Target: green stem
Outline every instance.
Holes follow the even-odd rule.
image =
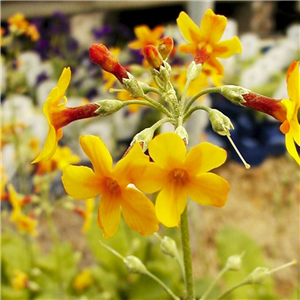
[[[161,104],[157,101],[146,95],[144,95],[143,98],[151,104],[152,104],[152,106],[156,108],[166,115],[166,116],[171,117],[172,117],[172,114]]]
[[[213,93],[220,92],[221,88],[222,87],[211,87],[213,88],[208,88],[201,91],[192,97],[188,103],[185,109],[184,113],[186,113],[190,108],[193,103],[200,97],[204,95],[209,93]]]
[[[249,281],[248,277],[247,279],[246,277],[244,280],[236,284],[230,288],[218,297],[217,300],[220,299],[221,299],[228,294],[234,290],[244,285],[249,284],[250,284]]]
[[[190,79],[188,79],[185,84],[184,88],[180,101],[180,105],[181,111],[183,111],[186,97],[187,91],[190,84],[192,80]]]
[[[218,281],[228,270],[228,266],[225,266],[219,273],[211,284],[207,289],[200,299],[201,300],[205,300],[207,296],[208,296],[212,289]]]
[[[183,117],[183,121],[185,122],[191,115],[191,114],[197,110],[205,110],[208,114],[209,112],[211,109],[211,108],[204,106],[200,105],[196,105],[198,106],[195,106],[191,108],[186,112],[185,113]]]
[[[180,300],[180,298],[175,295],[164,283],[163,281],[162,281],[157,277],[153,274],[150,272],[148,271],[144,274],[148,276],[158,283],[174,300]]]
[[[195,299],[194,288],[193,276],[192,265],[191,250],[190,239],[189,231],[188,216],[187,206],[181,216],[181,234],[182,246],[184,263],[185,275],[185,280],[187,296],[187,300],[193,300]]]

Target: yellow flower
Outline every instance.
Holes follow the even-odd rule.
[[[80,273],[75,276],[73,283],[73,287],[78,293],[82,293],[84,289],[93,285],[93,278],[91,273],[87,268]]]
[[[202,143],[194,147],[186,155],[186,147],[182,139],[176,133],[165,133],[155,137],[149,144],[149,153],[154,162],[149,164],[147,169],[143,176],[135,183],[137,187],[146,193],[151,193],[160,191],[157,197],[155,207],[157,217],[160,222],[168,227],[178,226],[180,222],[180,217],[186,206],[187,202],[187,197],[202,205],[211,205],[219,207],[223,206],[226,202],[230,186],[226,180],[215,174],[207,172],[219,166],[225,162],[226,158],[226,151],[209,143]]]
[[[287,88],[289,99],[283,99],[281,102],[285,107],[287,111],[286,118],[282,124],[281,123],[280,129],[285,136],[286,147],[289,154],[294,158],[296,162],[300,165],[300,158],[295,143],[300,147],[300,128],[298,116],[300,105],[300,86],[299,65],[299,61],[294,61],[290,66],[287,72]]]
[[[25,273],[19,270],[14,270],[14,275],[12,279],[11,280],[11,284],[14,290],[17,291],[24,289],[28,284],[28,275]]]
[[[43,148],[41,152],[38,156],[32,163],[36,163],[42,160],[49,160],[54,154],[57,148],[58,142],[63,136],[63,132],[62,128],[72,122],[81,119],[88,118],[98,116],[96,111],[99,107],[96,103],[92,103],[76,107],[66,107],[67,99],[65,95],[66,90],[70,82],[71,78],[71,71],[69,67],[64,69],[59,79],[56,87],[52,89],[44,105],[43,110],[48,122],[49,128],[45,143]]]
[[[231,56],[235,53],[241,53],[242,49],[240,41],[236,36],[229,40],[220,41],[226,26],[227,20],[225,16],[217,15],[209,8],[205,13],[205,14],[201,22],[200,28],[195,24],[185,12],[181,12],[177,20],[178,26],[184,38],[189,44],[180,45],[179,50],[185,53],[189,53],[193,55],[194,59],[197,64],[207,64],[216,69],[218,74],[223,74],[223,67],[217,58],[227,58]]]
[[[38,222],[32,218],[22,213],[21,208],[24,203],[11,184],[8,184],[9,198],[9,200],[13,207],[13,211],[10,218],[10,221],[16,223],[18,229],[22,232],[26,232],[36,237],[37,233],[37,232],[35,228],[37,226]]]
[[[87,232],[91,225],[92,218],[94,209],[94,198],[90,198],[85,201],[86,203],[85,209],[83,209],[80,207],[76,207],[74,208],[74,212],[75,212],[85,219],[85,221],[82,228],[82,232],[85,233]]]
[[[13,15],[8,19],[9,29],[11,32],[15,32],[18,34],[25,33],[28,28],[29,24],[29,22],[27,21],[22,13],[17,13]]]
[[[135,26],[134,30],[137,40],[131,41],[128,45],[129,48],[134,49],[143,49],[145,46],[150,45],[158,46],[159,44],[159,40],[162,35],[164,30],[164,26],[157,26],[152,30],[146,25]]]
[[[95,136],[89,135],[80,137],[81,147],[92,163],[94,170],[84,166],[66,166],[63,170],[62,182],[67,193],[76,199],[85,199],[92,198],[100,194],[100,200],[98,208],[98,225],[103,230],[104,238],[109,238],[114,235],[119,225],[121,216],[121,207],[123,216],[128,226],[143,235],[148,235],[158,230],[158,222],[155,215],[154,206],[150,200],[142,193],[136,189],[128,186],[136,180],[146,169],[148,162],[148,158],[143,152],[139,144],[135,144],[124,158],[117,162],[114,168],[112,158],[108,150],[102,140]]]

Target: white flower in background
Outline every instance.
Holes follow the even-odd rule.
[[[290,26],[289,26],[286,32],[287,39],[297,44],[298,50],[299,48],[299,43],[300,29],[300,25],[298,24],[294,24]]]
[[[29,70],[28,71],[25,75],[26,79],[27,82],[30,87],[34,88],[37,82],[38,76],[44,73],[48,78],[52,78],[53,76],[53,68],[50,62],[44,62]]]
[[[25,73],[29,71],[30,69],[35,68],[41,63],[41,61],[40,57],[37,52],[31,51],[27,51],[22,53],[18,56],[18,68],[21,72]]]
[[[36,87],[36,95],[37,103],[40,107],[44,107],[43,106],[48,97],[50,92],[57,84],[57,82],[56,81],[52,79],[49,79],[44,81]]]
[[[243,61],[253,58],[257,55],[259,54],[260,48],[260,41],[257,35],[253,33],[248,33],[241,35],[240,40],[240,41],[242,45],[242,52],[239,57],[240,60]]]
[[[32,103],[32,99],[31,98],[24,95],[14,94],[8,96],[2,105],[2,124],[9,124],[22,123],[26,125],[28,125],[33,117],[34,113],[34,107]]]

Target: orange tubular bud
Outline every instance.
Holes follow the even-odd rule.
[[[156,47],[152,45],[148,45],[143,48],[143,54],[145,58],[148,62],[151,67],[155,69],[159,70],[160,66],[164,65],[163,64],[163,60],[161,55]]]
[[[281,102],[281,100],[278,100],[274,99],[258,94],[251,92],[242,96],[245,101],[242,105],[256,110],[267,114],[272,116],[279,121],[282,122],[286,119],[286,114],[287,112],[285,107]]]
[[[112,52],[108,50],[106,46],[102,44],[94,44],[90,47],[89,52],[90,58],[92,62],[98,65],[104,70],[110,73],[112,73],[122,84],[122,82],[124,78],[128,79],[129,78],[127,74],[127,72],[125,68],[121,66],[117,59],[112,53]]]
[[[160,54],[164,60],[167,59],[172,52],[174,44],[173,39],[170,37],[165,37],[160,39],[158,47],[158,50]]]

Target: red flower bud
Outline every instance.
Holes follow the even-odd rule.
[[[286,110],[285,106],[281,103],[281,100],[278,100],[274,99],[258,94],[252,92],[248,92],[250,93],[242,95],[243,99],[247,102],[241,104],[242,105],[256,110],[267,114],[272,116],[279,121],[282,122],[286,119]]]
[[[163,64],[163,60],[161,55],[156,47],[152,45],[148,45],[143,48],[143,54],[145,58],[148,62],[151,67],[155,69],[159,70],[160,66],[164,65]]]
[[[113,54],[112,52],[108,50],[106,46],[102,44],[94,44],[90,47],[89,52],[90,58],[93,63],[97,64],[104,70],[108,72],[113,74],[121,83],[124,78],[128,78],[127,72],[125,68],[120,65],[117,59]]]
[[[165,37],[160,39],[158,47],[158,50],[160,54],[164,60],[167,59],[172,52],[173,49],[176,49],[172,47],[174,46],[174,44],[173,39],[170,37]]]

